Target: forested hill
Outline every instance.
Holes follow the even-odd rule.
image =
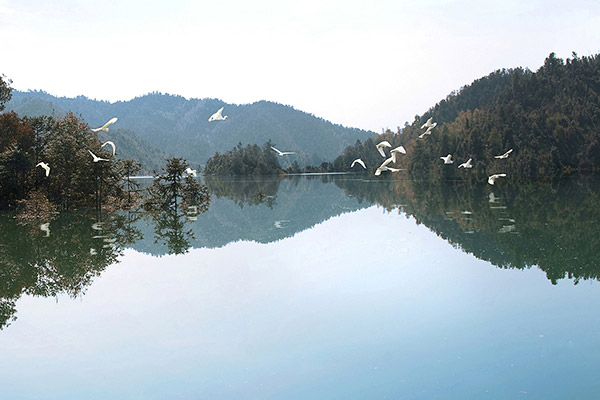
[[[363,140],[376,135],[372,132],[340,126],[288,106],[266,101],[243,105],[230,105],[216,99],[187,99],[183,97],[157,93],[153,93],[126,101],[112,103],[93,100],[82,96],[74,98],[58,98],[44,92],[36,91],[23,92],[13,91],[11,100],[7,105],[7,110],[14,110],[20,115],[63,115],[67,110],[81,116],[92,126],[100,126],[115,115],[119,119],[112,129],[124,129],[134,132],[153,146],[170,155],[186,158],[192,165],[202,164],[215,153],[229,150],[239,143],[245,144],[262,144],[269,140],[279,148],[296,152],[295,159],[300,165],[315,164],[332,160],[342,152],[344,148],[359,139]],[[224,121],[208,122],[209,117],[221,107],[225,107],[222,114],[229,117]]]
[[[458,177],[479,179],[493,173],[504,172],[513,176],[532,177],[576,171],[600,171],[600,55],[579,58],[574,52],[571,59],[563,60],[551,53],[536,72],[521,68],[498,70],[449,95],[398,132],[390,132],[348,148],[333,164],[337,170],[347,170],[352,160],[360,156],[373,169],[383,162],[374,145],[382,140],[387,140],[395,147],[403,144],[408,153],[394,166],[408,168],[412,176],[426,176],[450,178]],[[438,124],[428,137],[418,138],[425,130],[420,127],[431,117]],[[470,158],[474,159],[472,170],[460,169],[456,166]],[[456,162],[452,165],[445,165],[439,158],[451,153]],[[514,150],[507,159],[499,160],[494,158],[510,149]]]

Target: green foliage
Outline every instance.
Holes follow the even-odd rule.
[[[15,112],[0,113],[0,208],[14,207],[20,199],[31,198],[30,193],[36,192],[35,198],[44,198],[61,210],[86,207],[94,207],[98,208],[104,204],[118,204],[128,193],[123,186],[122,178],[125,171],[122,160],[117,161],[111,158],[111,154],[101,148],[96,134],[90,131],[88,125],[71,113],[61,118],[45,116],[20,118]],[[94,163],[89,151],[112,161]],[[42,168],[36,166],[41,161],[50,166],[50,173],[48,177]]]
[[[262,149],[257,145],[248,145],[244,148],[240,142],[239,144],[231,150],[223,154],[217,153],[206,162],[206,166],[204,171],[205,175],[267,175],[280,174],[282,170],[276,155],[271,148],[272,144],[270,140],[263,145]]]
[[[0,111],[4,110],[5,106],[5,103],[9,101],[11,98],[11,93],[12,89],[9,85],[13,82],[9,79],[4,80],[7,78],[3,75],[0,75]]]
[[[395,147],[403,144],[407,151],[406,157],[400,157],[399,166],[408,168],[411,176],[418,177],[481,179],[492,173],[505,172],[515,176],[530,177],[568,173],[577,170],[587,172],[600,171],[600,55],[579,58],[576,54],[565,62],[551,53],[536,73],[520,68],[496,71],[451,94],[395,134],[388,132],[371,141],[349,147],[334,162],[337,170],[348,170],[352,159],[360,157],[373,169],[380,164],[374,144],[386,139]],[[422,124],[431,116],[438,124],[429,136],[419,139]],[[455,167],[469,158],[473,158],[473,170],[459,170]],[[444,165],[439,158],[450,152],[456,161],[451,165]],[[512,148],[514,151],[508,159],[500,160],[493,158]]]
[[[205,211],[209,206],[210,198],[207,187],[199,183],[193,178],[185,173],[188,163],[184,160],[180,158],[172,158],[168,160],[162,174],[158,175],[151,186],[148,189],[148,196],[143,205],[146,210],[152,213],[173,212],[177,213],[180,210],[190,206],[199,207]]]

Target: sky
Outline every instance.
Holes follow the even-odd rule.
[[[394,130],[422,114],[453,91],[500,68],[526,67],[535,72],[552,51],[565,60],[575,51],[580,57],[600,53],[600,3],[596,0],[549,1],[421,0],[325,0],[284,1],[280,0],[222,0],[210,2],[199,0],[106,0],[101,2],[84,0],[0,0],[0,73],[13,81],[11,86],[18,90],[43,90],[53,95],[71,97],[83,95],[94,99],[112,101],[127,100],[152,92],[161,92],[192,98],[217,98],[232,104],[245,104],[266,100],[288,105],[338,124],[381,132],[388,128]]]

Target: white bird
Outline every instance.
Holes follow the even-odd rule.
[[[93,224],[92,224],[91,228],[94,230],[100,231],[104,229],[102,227],[103,223],[101,222],[97,222]]]
[[[107,159],[101,158],[97,156],[92,152],[89,150],[88,150],[90,154],[91,154],[93,158],[93,162],[96,162],[94,163],[101,161],[110,161]]]
[[[434,125],[434,126],[429,127],[427,130],[420,135],[419,136],[418,138],[423,138],[428,135],[430,135],[432,130],[437,124],[436,122]]]
[[[452,157],[451,154],[448,154],[448,155],[444,157],[440,157],[444,162],[444,164],[451,164],[455,161],[451,159],[453,158]]]
[[[392,162],[395,163],[397,159],[396,157],[398,152],[399,153],[406,154],[406,151],[404,147],[402,146],[400,146],[390,150],[390,154],[392,158]]]
[[[505,153],[501,155],[493,156],[497,159],[504,159],[508,158],[509,154],[514,150],[512,149],[509,150]]]
[[[282,156],[290,154],[295,154],[295,152],[283,152],[279,150],[272,146],[271,145],[271,149],[272,149],[276,152],[277,152],[279,156]]]
[[[49,176],[50,171],[50,167],[44,162],[40,162],[35,166],[38,167],[42,167],[45,171],[46,176]]]
[[[502,173],[500,174],[494,174],[488,177],[488,182],[490,185],[494,185],[496,179],[500,178],[501,177],[506,177],[506,174]]]
[[[376,147],[377,149],[382,156],[382,157],[386,157],[385,150],[384,152],[384,147],[392,147],[390,143],[389,142],[385,140],[376,145]]]
[[[112,155],[114,156],[116,152],[116,147],[114,143],[115,142],[109,141],[105,141],[101,146],[101,148],[107,145],[110,145],[112,148]]]
[[[469,169],[472,168],[472,158],[469,158],[467,161],[459,165],[458,168],[465,168]]]
[[[90,248],[90,255],[97,255],[97,250],[94,248]]]
[[[495,203],[498,199],[492,191],[488,196],[490,204],[491,203]]]
[[[197,174],[196,170],[194,170],[189,167],[187,167],[185,171],[188,175],[191,175],[195,177],[197,176]]]
[[[222,121],[226,119],[227,119],[228,116],[223,116],[222,114],[224,107],[221,107],[218,111],[211,115],[208,120],[209,122],[216,121]]]
[[[91,130],[95,132],[102,131],[107,132],[109,131],[108,126],[109,126],[117,121],[117,117],[115,117],[111,119],[101,127],[92,129]]]
[[[393,162],[393,158],[391,157],[385,160],[376,170],[374,174],[375,176],[379,176],[383,171],[390,171],[395,172],[399,171],[399,169],[388,167],[387,165]]]
[[[48,237],[50,236],[49,223],[44,223],[40,225],[40,230],[44,232],[45,232],[45,236]]]
[[[363,159],[357,158],[359,159],[354,160],[351,165],[351,168],[353,168],[356,163],[357,165],[357,163],[361,165],[364,169],[366,169],[366,165],[365,164],[362,160]]]
[[[437,123],[433,123],[433,117],[430,117],[421,127],[421,129],[426,128],[434,127],[438,124]]]

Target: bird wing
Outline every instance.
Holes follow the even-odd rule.
[[[391,157],[389,158],[388,158],[381,164],[379,168],[381,169],[385,167],[392,162],[393,162],[393,158]]]
[[[280,156],[284,154],[279,150],[272,146],[271,145],[271,149],[272,149],[277,152]]]
[[[105,128],[116,122],[119,119],[116,117],[114,117],[108,121],[103,127],[104,128]]]
[[[103,143],[101,147],[104,147],[106,145],[110,145],[112,148],[112,152],[114,157],[116,151],[116,147],[114,143],[111,141],[105,141],[107,142]]]
[[[406,151],[404,147],[403,146],[399,146],[399,147],[393,149],[389,152],[399,152],[403,154],[406,154]]]
[[[92,152],[90,151],[92,150],[88,150],[89,154],[90,153],[94,160],[96,160],[99,158]]]

